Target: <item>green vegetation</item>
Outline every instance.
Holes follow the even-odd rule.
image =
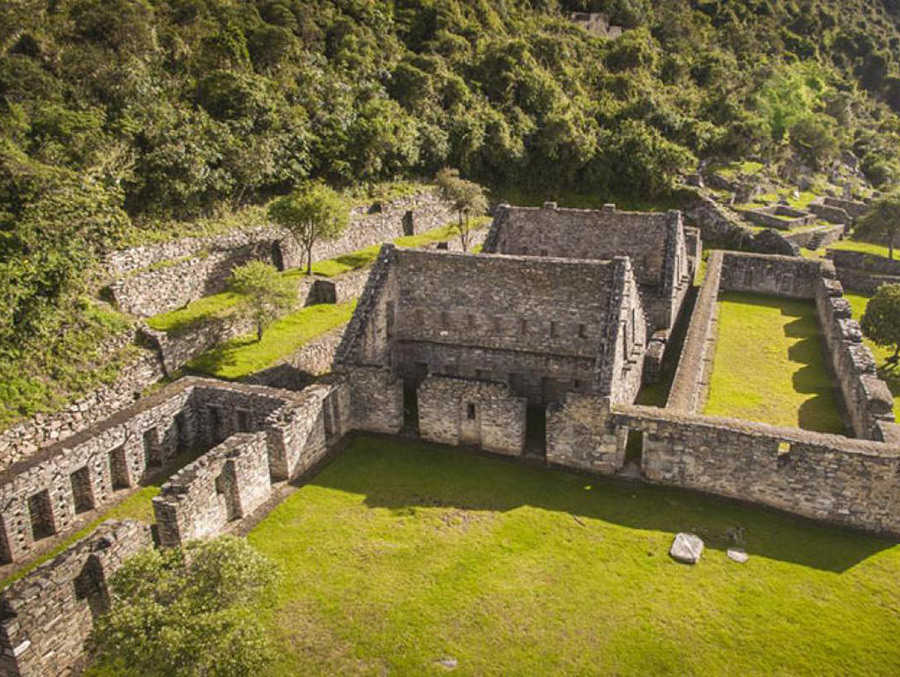
[[[271,324],[261,341],[254,335],[239,337],[221,344],[190,361],[186,366],[189,371],[234,380],[256,373],[274,365],[309,341],[349,321],[356,306],[356,300],[347,303],[314,305],[283,317]]]
[[[888,360],[894,352],[887,348],[880,347],[866,337],[863,342],[871,349],[879,369],[879,376],[886,382],[894,397],[894,408],[895,418],[900,422],[900,370],[886,368]],[[858,320],[864,315],[867,305],[871,297],[853,293],[845,292],[844,297],[850,302],[853,312],[853,317]]]
[[[893,259],[895,238],[900,231],[900,190],[883,196],[873,203],[869,211],[860,218],[855,228],[856,234],[863,239],[877,240],[881,239],[887,242],[888,258]]]
[[[162,549],[148,548],[128,560],[110,579],[111,608],[95,621],[89,640],[89,649],[99,668],[92,673],[136,677],[249,677],[257,674],[272,661],[270,642],[258,617],[259,608],[264,604],[279,576],[271,561],[253,550],[244,539],[225,536],[212,540],[190,542],[182,548]]]
[[[233,269],[228,282],[230,292],[238,296],[240,300],[236,307],[237,312],[244,317],[252,320],[256,328],[257,340],[262,340],[264,329],[281,316],[285,314],[297,304],[297,289],[294,283],[279,273],[275,267],[262,261],[254,260]]]
[[[688,492],[525,466],[426,444],[360,437],[328,467],[281,504],[247,536],[252,545],[278,563],[284,574],[266,623],[276,639],[277,661],[267,675],[334,674],[443,674],[437,660],[455,658],[461,675],[560,674],[672,675],[771,674],[894,674],[900,670],[896,582],[900,569],[900,548],[890,542]],[[666,555],[675,533],[684,529],[701,535],[707,546],[700,563],[694,567],[681,566]],[[742,566],[726,558],[729,530],[743,528],[750,560]]]
[[[154,330],[169,332],[177,332],[182,331],[196,324],[207,321],[215,317],[221,317],[228,311],[232,310],[243,298],[234,292],[224,292],[217,294],[203,297],[190,303],[182,308],[147,318],[146,324]]]
[[[760,295],[728,292],[720,295],[718,335],[706,414],[744,419],[823,432],[843,432],[842,421],[835,402],[832,385],[827,371],[813,304],[807,301],[778,298]]]
[[[463,252],[467,252],[469,248],[469,241],[471,229],[470,217],[473,213],[476,217],[482,215],[488,211],[488,202],[486,190],[478,183],[461,178],[458,170],[445,167],[436,174],[435,182],[443,199],[452,204],[458,215],[457,231]]]

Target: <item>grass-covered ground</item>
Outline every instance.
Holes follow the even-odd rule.
[[[602,675],[888,675],[900,673],[900,587],[900,548],[893,543],[695,494],[530,467],[418,443],[360,437],[325,470],[281,504],[248,536],[252,544],[278,562],[284,573],[277,604],[268,619],[280,656],[270,675],[430,675],[448,672],[437,660],[455,659],[457,675],[597,674]],[[675,563],[666,555],[674,534],[684,529],[702,535],[708,548],[695,568]],[[727,531],[742,526],[750,560],[742,566],[726,558]]]
[[[888,385],[894,397],[894,410],[895,418],[900,422],[900,369],[896,368],[890,369],[884,369],[886,359],[892,355],[893,351],[876,345],[868,339],[864,339],[865,343],[872,351],[879,369],[879,375]],[[851,304],[853,311],[853,317],[858,320],[862,317],[870,297],[862,295],[844,292],[844,296]]]
[[[191,360],[187,365],[188,371],[234,380],[256,373],[274,365],[309,341],[349,321],[356,305],[356,300],[340,304],[326,304],[310,306],[285,316],[276,321],[265,330],[262,340],[258,341],[255,333],[239,337],[223,343]]]
[[[842,433],[843,426],[826,366],[825,357],[812,302],[759,295],[728,292],[719,297],[719,331],[711,380],[710,392],[705,413],[824,432]]]

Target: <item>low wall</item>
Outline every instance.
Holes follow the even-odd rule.
[[[827,347],[826,354],[843,396],[844,404],[856,436],[865,439],[877,439],[881,436],[879,422],[892,423],[894,419],[893,412],[893,397],[887,385],[878,377],[875,360],[870,350],[862,342],[862,332],[858,322],[852,318],[852,310],[848,301],[844,299],[841,283],[836,280],[820,278],[816,286],[815,298],[819,325]]]
[[[132,521],[118,522],[108,521],[50,561],[40,566],[0,593],[0,675],[7,677],[49,677],[72,674],[72,668],[78,666],[95,617],[108,609],[110,595],[108,585],[109,578],[127,558],[152,545],[150,526]]]
[[[162,487],[159,495],[152,499],[158,532],[159,542],[162,547],[176,547],[187,541],[211,536],[220,533],[229,522],[248,516],[269,497],[272,487],[269,472],[266,432],[236,434],[172,476]]]
[[[600,396],[570,392],[565,394],[560,402],[548,407],[546,423],[546,459],[549,464],[604,474],[613,474],[623,467],[625,458],[626,439],[618,436],[627,434],[608,426],[609,400]]]
[[[844,233],[844,227],[839,225],[833,226],[823,226],[818,228],[810,229],[798,232],[784,233],[784,239],[800,248],[817,249],[825,247],[840,239]]]
[[[138,316],[145,317],[175,309],[201,297],[223,291],[232,268],[253,259],[263,260],[283,269],[301,267],[304,263],[302,253],[286,231],[269,226],[209,237],[187,238],[162,244],[137,247],[110,253],[105,262],[109,275],[115,278],[109,288],[119,308]],[[339,239],[317,242],[312,253],[314,261],[324,260],[407,235],[424,232],[444,225],[453,219],[455,212],[433,189],[424,189],[417,194],[388,203],[353,208],[349,225]]]
[[[703,409],[708,393],[709,381],[714,357],[718,311],[718,297],[722,274],[723,252],[717,250],[710,253],[707,263],[706,274],[697,297],[677,368],[669,394],[666,406],[675,410],[695,412]]]
[[[886,444],[729,419],[721,419],[646,407],[613,407],[611,423],[614,428],[643,433],[642,468],[649,481],[693,489],[771,506],[804,516],[877,532],[900,534],[900,484],[896,481],[900,470],[900,450]]]
[[[873,295],[882,284],[900,284],[900,276],[896,276],[882,275],[851,268],[836,267],[836,275],[845,290],[851,291],[866,295]]]
[[[475,445],[489,451],[511,455],[521,455],[525,448],[527,399],[513,396],[507,384],[434,376],[430,376],[419,386],[417,393],[419,434],[423,438],[434,442],[455,445]]]
[[[404,426],[404,404],[403,383],[387,369],[379,367],[360,367],[340,366],[339,372],[350,386],[350,418],[354,429],[373,432],[398,433]]]
[[[304,344],[282,361],[275,365],[242,379],[242,382],[292,390],[301,390],[310,384],[315,378],[330,372],[335,353],[342,340],[346,324]]]
[[[860,252],[835,249],[828,249],[826,253],[833,263],[836,269],[847,268],[879,274],[896,276],[900,276],[900,260],[891,259],[881,256]]]
[[[811,299],[815,297],[816,282],[824,275],[832,277],[834,274],[830,267],[815,260],[796,257],[729,252],[725,251],[723,256],[721,279],[721,289],[727,291],[752,292],[792,298]]]
[[[780,205],[777,206],[738,210],[740,214],[749,221],[759,226],[781,230],[789,230],[793,228],[813,224],[816,219],[815,215]]]
[[[845,211],[851,218],[855,219],[861,217],[870,209],[869,205],[863,202],[832,197],[825,197],[822,202],[827,206],[839,208]]]
[[[812,202],[808,206],[809,211],[813,213],[821,219],[837,224],[851,224],[852,218],[846,210],[841,207],[834,206],[823,203]]]

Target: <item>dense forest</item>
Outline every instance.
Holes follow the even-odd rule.
[[[888,186],[900,177],[897,152],[900,127],[900,3],[894,0],[398,0],[0,0],[0,375],[5,389],[46,388],[48,384],[22,378],[21,363],[51,353],[79,353],[116,322],[84,299],[96,261],[105,249],[144,238],[169,222],[225,214],[285,192],[306,178],[320,178],[340,188],[406,177],[428,177],[444,166],[458,167],[465,176],[493,186],[513,185],[525,190],[571,190],[611,195],[662,196],[701,160],[747,157],[823,170],[843,151],[852,150],[875,186]],[[569,11],[601,11],[626,31],[614,41],[593,35],[568,19]]]

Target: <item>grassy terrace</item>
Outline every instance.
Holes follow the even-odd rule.
[[[198,323],[228,314],[241,299],[238,295],[228,292],[202,297],[179,309],[154,316],[146,320],[148,326],[159,331],[170,332],[178,332]],[[313,263],[313,274],[331,277],[369,266],[374,262],[382,245],[375,245],[331,259]],[[398,247],[419,247],[435,242],[443,241],[456,237],[454,226],[449,225],[416,235],[398,238],[394,242]],[[482,217],[473,220],[472,229],[477,230],[486,227],[490,222],[490,217]],[[290,278],[299,278],[305,274],[305,269],[296,268],[285,272],[284,275]]]
[[[895,418],[900,422],[900,369],[887,370],[882,368],[886,359],[894,352],[887,349],[879,347],[866,338],[865,343],[872,351],[879,367],[879,375],[888,385],[894,397],[894,410]],[[851,304],[854,318],[858,320],[863,314],[870,297],[862,295],[845,292],[844,296]]]
[[[900,593],[895,583],[900,572],[900,547],[893,543],[691,493],[528,467],[430,445],[361,437],[319,475],[280,505],[248,536],[253,545],[275,559],[284,571],[278,602],[267,618],[280,655],[272,676],[312,674],[427,675],[447,673],[437,660],[455,658],[459,675],[594,674],[628,675],[778,674],[783,675],[900,674]],[[689,529],[704,537],[707,548],[700,563],[693,568],[675,563],[666,554],[675,532]],[[726,558],[727,531],[743,526],[750,561],[742,566]]]
[[[824,432],[841,433],[843,426],[828,373],[812,302],[777,298],[753,294],[725,293],[720,298],[719,332],[711,380],[710,393],[705,413]]]
[[[341,304],[314,305],[283,317],[268,327],[264,333],[262,340],[258,341],[255,334],[238,337],[219,345],[187,363],[188,371],[234,380],[254,374],[274,365],[309,341],[349,321],[357,304],[355,300]]]

